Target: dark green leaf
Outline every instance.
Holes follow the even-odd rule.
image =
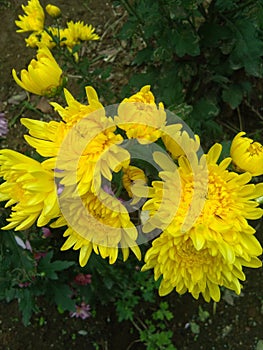
[[[23,288],[25,289],[20,289],[18,292],[18,296],[19,310],[21,311],[22,315],[22,320],[25,326],[26,326],[29,324],[31,316],[34,310],[35,306],[35,305],[32,294],[31,294],[29,289]]]
[[[50,287],[50,291],[53,295],[53,297],[57,306],[64,310],[73,311],[75,310],[75,302],[71,299],[72,291],[69,286],[64,284],[58,283],[50,283],[49,286]]]
[[[184,28],[178,28],[178,30],[175,34],[175,36],[173,40],[175,43],[175,50],[176,54],[180,57],[182,57],[187,54],[192,56],[196,56],[200,54],[199,41],[199,39],[190,28],[191,27],[186,27]]]
[[[263,41],[259,39],[257,29],[251,21],[243,19],[239,19],[233,24],[229,24],[230,29],[232,30],[235,37],[235,45],[233,50],[230,55],[230,59],[231,65],[233,69],[239,69],[244,67],[247,73],[256,77],[262,76],[262,67],[263,63],[262,59],[263,47]]]
[[[242,101],[243,97],[243,91],[240,85],[234,84],[232,85],[231,85],[222,92],[222,99],[230,105],[232,109],[234,109],[238,107]]]
[[[141,65],[143,63],[148,63],[152,60],[153,50],[152,48],[148,47],[145,48],[138,52],[133,62],[134,64]]]
[[[38,268],[38,272],[44,277],[51,279],[55,279],[59,278],[56,272],[64,270],[70,267],[70,266],[74,265],[74,262],[68,261],[59,261],[59,260],[52,262],[50,261],[53,255],[53,251],[47,253],[45,257],[44,257],[39,261]]]

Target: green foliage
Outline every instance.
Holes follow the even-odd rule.
[[[156,300],[156,293],[159,283],[154,281],[150,272],[140,272],[140,264],[130,255],[128,262],[117,261],[114,266],[109,265],[107,261],[101,259],[94,254],[89,261],[89,268],[92,273],[92,280],[91,289],[95,298],[103,304],[114,303],[116,310],[118,321],[128,320],[132,321],[133,320],[140,302],[144,301],[148,303],[154,303]],[[119,273],[115,273],[117,269]]]
[[[17,233],[10,231],[2,231],[0,237],[0,299],[9,302],[17,299],[19,308],[22,314],[22,320],[25,325],[29,324],[32,314],[38,311],[37,300],[37,296],[45,296],[55,305],[61,309],[71,311],[75,310],[76,300],[72,299],[72,289],[68,283],[70,274],[65,276],[66,270],[75,265],[75,262],[63,260],[53,260],[53,251],[42,251],[48,247],[44,245],[49,241],[36,237],[32,237],[30,245],[32,244],[34,250],[32,251],[26,247],[22,247],[17,243],[17,239],[21,240],[21,244],[23,244],[25,237]]]
[[[173,318],[173,314],[169,311],[169,306],[167,302],[161,302],[159,306],[159,308],[152,316],[154,320],[160,320],[162,321],[166,319],[169,321]]]
[[[51,251],[50,251],[41,259],[38,265],[38,270],[41,276],[44,277],[48,278],[52,280],[57,280],[58,276],[57,272],[60,271],[64,270],[68,268],[73,265],[74,265],[74,262],[66,261],[62,261],[56,260],[58,261],[51,262],[51,260],[53,256],[53,252]]]
[[[173,314],[169,310],[169,306],[167,302],[161,302],[159,305],[159,309],[152,313],[151,319],[147,319],[142,323],[144,327],[139,331],[140,335],[140,339],[146,346],[146,350],[176,350],[175,346],[173,345],[172,340],[173,333],[171,330],[167,330],[171,325],[167,322],[172,320]]]
[[[245,99],[249,99],[252,92],[252,80],[262,77],[263,63],[262,59],[263,43],[262,29],[263,7],[262,0],[247,0],[242,2],[237,0],[213,0],[209,1],[195,0],[184,1],[180,0],[160,0],[154,1],[148,0],[116,1],[125,7],[129,15],[119,34],[122,40],[132,39],[132,46],[134,53],[134,64],[138,73],[131,76],[129,88],[140,87],[146,84],[151,84],[154,93],[166,106],[172,110],[174,105],[183,103],[192,107],[192,111],[186,120],[196,133],[203,134],[211,133],[214,137],[222,132],[222,128],[218,126],[216,119],[226,104],[233,109],[237,109]]]

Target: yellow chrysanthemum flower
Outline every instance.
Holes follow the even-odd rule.
[[[72,248],[76,250],[80,249],[79,262],[81,266],[85,266],[93,249],[96,254],[100,254],[104,258],[109,258],[109,263],[112,264],[117,260],[119,247],[122,250],[124,262],[128,257],[130,248],[138,259],[141,260],[141,253],[136,241],[138,234],[136,229],[132,222],[126,209],[117,198],[113,197],[101,189],[98,197],[91,193],[87,193],[76,201],[74,194],[68,186],[63,191],[60,203],[63,216],[54,223],[51,227],[60,227],[65,225],[69,226],[63,235],[68,238],[60,250],[66,250]]]
[[[118,115],[114,119],[118,127],[126,131],[126,134],[129,139],[135,138],[142,144],[154,142],[162,136],[162,129],[166,123],[166,114],[162,103],[157,107],[154,96],[150,90],[150,86],[148,85],[143,87],[140,91],[129,98],[124,99],[119,106],[118,111]],[[181,125],[177,127],[180,129]]]
[[[245,276],[242,270],[242,265],[255,268],[261,266],[260,260],[252,256],[249,262],[244,260],[242,256],[236,257],[235,261],[231,264],[225,260],[220,254],[213,254],[209,248],[198,250],[194,247],[192,240],[188,238],[179,242],[168,232],[164,231],[159,237],[154,240],[151,248],[146,252],[145,259],[145,264],[141,270],[144,271],[153,268],[155,281],[162,276],[162,280],[159,289],[159,294],[162,296],[169,294],[175,287],[178,294],[183,294],[188,291],[197,299],[201,293],[206,301],[208,302],[212,299],[217,302],[220,300],[220,290],[219,286],[223,286],[234,291],[240,295],[241,287],[239,280],[244,281]]]
[[[56,121],[46,122],[25,118],[21,118],[21,122],[25,127],[29,129],[29,134],[32,136],[25,135],[25,138],[29,145],[35,148],[38,153],[44,157],[53,157],[52,163],[49,167],[54,168],[56,162],[56,158],[63,141],[68,133],[77,123],[88,115],[96,112],[99,119],[105,116],[105,112],[103,107],[98,98],[96,91],[91,87],[86,87],[86,93],[89,104],[87,105],[82,104],[76,100],[74,98],[67,89],[64,89],[65,98],[68,105],[65,109],[57,103],[53,102],[50,103],[62,118],[61,122]]]
[[[63,33],[65,40],[62,41],[61,44],[66,46],[71,49],[82,41],[99,40],[100,37],[95,33],[94,34],[95,29],[90,25],[85,24],[83,23],[85,22],[81,21],[76,22],[70,21],[71,22],[67,22],[67,27],[64,29]]]
[[[5,207],[12,206],[12,212],[10,218],[7,219],[10,223],[1,229],[8,229],[23,230],[28,228],[36,222],[39,227],[45,226],[50,220],[59,216],[60,212],[57,199],[57,189],[54,180],[54,176],[53,172],[44,168],[42,164],[26,156],[12,150],[5,149],[0,151],[0,175],[5,181],[0,186],[0,201],[7,201]]]
[[[99,119],[97,115],[93,113],[80,121],[75,127],[71,129],[69,133],[64,140],[59,152],[56,165],[56,168],[60,169],[62,178],[61,183],[64,185],[73,185],[78,183],[78,191],[81,196],[88,191],[97,193],[101,186],[101,181],[102,175],[106,180],[112,181],[112,171],[117,172],[123,167],[127,167],[130,160],[130,153],[126,150],[118,145],[124,140],[121,135],[115,134],[116,126],[111,118],[105,117]]]
[[[243,136],[247,134],[244,132],[239,132],[234,138],[231,145],[230,154],[232,158],[234,165],[239,172],[244,172],[248,171],[252,176],[258,176],[263,175],[263,145],[258,142],[256,142],[249,138]]]
[[[240,175],[226,170],[232,159],[227,157],[219,165],[217,162],[221,152],[222,146],[216,143],[209,151],[207,155],[203,155],[199,161],[194,152],[188,159],[183,156],[178,159],[179,168],[162,153],[158,152],[154,153],[154,159],[165,170],[159,173],[163,181],[152,182],[153,188],[148,190],[149,199],[142,208],[149,212],[150,216],[142,229],[147,232],[156,227],[165,232],[156,242],[166,241],[166,245],[171,254],[164,253],[165,247],[157,254],[155,249],[150,249],[146,259],[146,268],[154,267],[156,276],[163,274],[163,282],[160,291],[162,295],[167,294],[175,287],[182,292],[189,290],[195,297],[201,292],[207,301],[209,293],[214,300],[218,300],[218,290],[215,285],[223,285],[236,291],[240,291],[239,285],[230,273],[235,271],[236,277],[242,266],[259,267],[262,263],[256,258],[262,253],[262,249],[254,234],[256,230],[248,224],[247,219],[258,219],[262,217],[263,210],[259,208],[255,199],[263,195],[263,184],[254,185],[248,184],[251,179],[251,175],[247,173]],[[163,266],[172,266],[174,260],[178,259],[187,252],[186,243],[188,248],[190,245],[194,255],[199,255],[194,262],[201,258],[201,253],[207,256],[211,256],[210,262],[217,266],[222,261],[221,273],[216,280],[207,272],[206,278],[191,275],[196,271],[188,266],[189,275],[185,276],[185,270],[178,270],[176,263],[173,269]],[[136,188],[136,195],[146,196],[145,188]],[[186,284],[185,278],[189,279]],[[235,284],[236,288],[232,288]]]
[[[197,152],[200,147],[200,140],[198,135],[194,135],[194,138],[191,138],[187,132],[188,131],[179,131],[178,129],[178,125],[174,124],[165,127],[163,132],[162,141],[163,141],[167,151],[170,153],[173,159],[177,159],[182,155],[188,154],[190,152]]]
[[[69,92],[65,90],[65,95],[69,106],[65,108],[56,103],[51,103],[61,116],[64,122],[57,122],[53,121],[48,123],[40,121],[22,118],[21,121],[29,130],[31,136],[25,136],[26,141],[35,148],[40,155],[53,158],[44,163],[49,164],[50,168],[57,168],[61,171],[60,176],[63,177],[62,185],[70,185],[79,184],[79,190],[81,195],[91,190],[98,191],[101,184],[101,175],[110,181],[112,178],[111,170],[117,172],[124,166],[128,166],[130,157],[128,151],[118,146],[123,140],[122,136],[115,133],[116,127],[112,119],[105,116],[105,111],[99,101],[95,90],[89,86],[86,89],[90,105],[84,105],[75,100]]]
[[[56,42],[54,41],[52,37],[49,33],[52,33],[53,36],[56,36],[60,41],[63,37],[63,30],[58,28],[53,27],[49,27],[47,28],[48,32],[44,30],[40,32],[34,32],[30,34],[28,38],[25,39],[26,45],[27,46],[34,48],[39,47],[37,48],[44,47],[48,47],[46,48],[51,49],[56,46]]]
[[[22,29],[18,29],[17,32],[22,32],[33,31],[38,32],[43,30],[45,17],[44,11],[38,0],[29,0],[27,5],[22,5],[22,8],[25,13],[25,15],[19,15],[19,20],[15,21],[16,25]]]
[[[48,4],[45,9],[46,9],[46,11],[50,16],[54,18],[58,18],[61,14],[61,12],[60,8],[54,5],[50,4]]]
[[[23,69],[21,72],[21,81],[17,76],[14,68],[12,71],[13,77],[17,84],[24,89],[34,94],[44,96],[51,97],[55,95],[60,91],[62,87],[64,82],[62,76],[62,71],[51,53],[47,47],[39,48],[37,55],[37,60],[33,59],[30,63],[27,70]]]
[[[105,116],[105,111],[103,106],[100,102],[97,94],[94,88],[88,85],[85,89],[87,98],[89,103],[88,105],[83,104],[79,102],[71,95],[67,89],[64,90],[64,93],[67,104],[67,107],[64,108],[56,102],[52,102],[51,104],[61,117],[68,125],[73,126],[87,115],[94,112],[98,113],[98,118]]]

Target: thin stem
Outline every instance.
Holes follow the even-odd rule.
[[[139,333],[143,330],[137,325],[137,323],[133,320],[131,320],[131,321],[133,325]]]
[[[257,111],[259,110],[257,110],[246,100],[244,100],[245,103],[252,111],[253,112],[256,114],[259,119],[263,121],[263,116]]]
[[[241,114],[240,109],[241,108],[237,107],[237,111],[239,123],[239,129],[242,130],[243,130],[243,125],[242,118]]]
[[[130,350],[135,343],[139,343],[142,341],[139,339],[132,341],[129,345],[126,350]]]

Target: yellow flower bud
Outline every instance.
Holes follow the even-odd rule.
[[[60,16],[61,15],[61,11],[60,8],[54,5],[50,4],[48,4],[45,9],[46,9],[46,11],[51,17],[56,18]]]
[[[55,96],[59,92],[60,92],[64,84],[64,81],[62,75],[62,71],[55,59],[47,47],[43,47],[39,48],[36,59],[31,60],[27,70],[23,69],[20,74],[21,80],[17,77],[17,75],[14,68],[12,71],[13,77],[17,84],[24,89],[28,91],[37,95],[45,96],[50,97]]]
[[[243,132],[239,132],[234,138],[231,145],[230,154],[232,158],[234,165],[238,171],[243,172],[249,172],[253,176],[258,176],[263,175],[263,146],[259,142],[255,142],[251,139],[246,137],[242,137],[247,133]]]

